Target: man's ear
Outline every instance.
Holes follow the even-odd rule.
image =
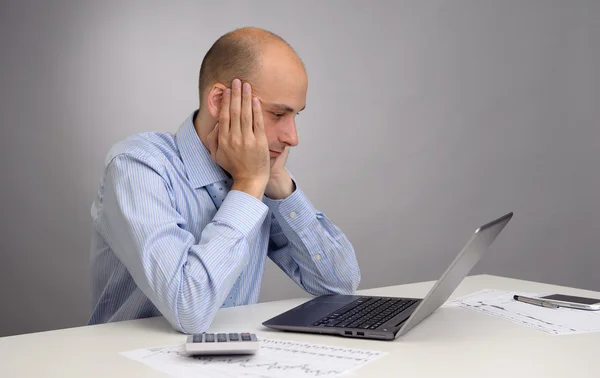
[[[226,87],[222,84],[216,82],[210,90],[207,97],[207,106],[209,113],[213,118],[218,119],[220,114],[222,100]]]

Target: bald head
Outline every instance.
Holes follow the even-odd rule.
[[[201,105],[207,93],[214,84],[221,83],[228,86],[235,77],[243,81],[254,82],[261,73],[261,69],[265,64],[266,55],[284,56],[303,66],[302,62],[293,49],[287,42],[277,35],[263,29],[248,27],[234,30],[220,37],[209,50],[202,61],[199,78],[199,92]]]
[[[296,127],[296,117],[306,106],[308,79],[304,65],[291,46],[276,34],[257,28],[241,28],[228,33],[219,38],[208,51],[202,62],[199,81],[200,105],[194,120],[194,126],[203,144],[208,148],[208,135],[217,129],[221,115],[223,99],[235,78],[250,84],[253,98],[259,101],[264,129],[270,151],[276,153],[298,144],[298,137]],[[258,114],[253,111],[252,117]]]

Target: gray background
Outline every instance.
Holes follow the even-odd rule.
[[[310,81],[307,108],[298,118],[300,145],[291,153],[289,166],[312,201],[345,231],[355,246],[362,271],[361,289],[436,279],[478,225],[513,210],[514,218],[473,273],[486,273],[600,290],[600,73],[600,2],[596,1],[412,1],[199,2],[127,1],[3,1],[0,14],[0,122],[2,126],[0,262],[0,336],[83,325],[89,317],[89,265],[90,208],[100,177],[104,157],[111,144],[133,133],[151,130],[174,131],[197,105],[197,76],[202,56],[218,36],[239,26],[261,26],[281,35],[296,48],[307,67]],[[306,296],[270,262],[262,290],[261,301]]]

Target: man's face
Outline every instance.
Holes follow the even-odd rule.
[[[288,57],[275,59],[265,59],[259,76],[253,84],[253,92],[261,101],[265,131],[269,146],[272,164],[276,157],[282,153],[286,147],[292,147],[298,145],[298,137],[296,127],[295,117],[305,106],[308,81],[304,69],[300,63]]]

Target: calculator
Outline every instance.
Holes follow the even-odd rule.
[[[251,333],[202,333],[189,335],[185,344],[185,351],[190,355],[222,355],[245,354],[253,354],[257,352],[259,348],[259,342],[255,334]]]

